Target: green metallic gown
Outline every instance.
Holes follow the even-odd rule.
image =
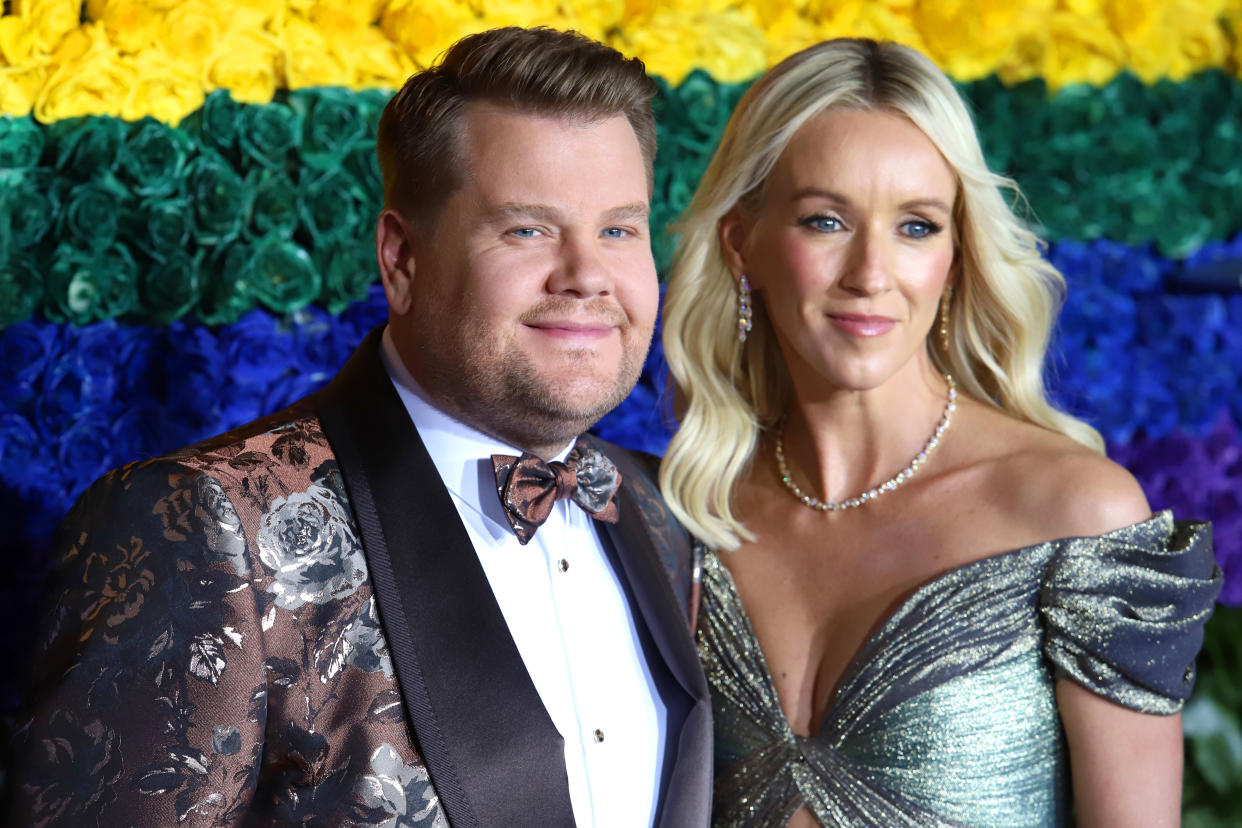
[[[988,557],[945,573],[919,588],[870,638],[847,669],[814,737],[795,736],[784,716],[768,668],[729,572],[712,552],[704,551],[697,646],[711,687],[716,744],[713,825],[731,828],[779,828],[804,804],[824,826],[1052,826],[1069,821],[1069,776],[1066,749],[1054,697],[1053,679],[1066,676],[1110,700],[1143,712],[1169,714],[1179,711],[1193,684],[1195,656],[1222,579],[1212,557],[1210,525],[1176,521],[1165,511],[1144,522],[1097,537],[1055,540]]]

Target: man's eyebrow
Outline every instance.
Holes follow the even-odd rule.
[[[551,205],[532,203],[506,202],[491,211],[493,218],[497,220],[530,219],[545,221],[553,221],[560,215],[561,211]]]
[[[565,212],[552,205],[533,203],[507,202],[497,207],[492,213],[493,218],[498,221],[521,219],[531,219],[541,221],[556,222]],[[650,206],[645,202],[633,202],[608,209],[601,214],[601,222],[606,223],[623,220],[646,220],[650,213]]]
[[[602,214],[602,219],[605,223],[614,221],[629,220],[645,221],[650,215],[650,205],[645,202],[635,202],[611,208]]]

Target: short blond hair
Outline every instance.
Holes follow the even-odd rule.
[[[954,170],[959,184],[953,221],[960,269],[951,298],[949,348],[928,347],[934,365],[955,377],[961,390],[1018,418],[1058,432],[1100,452],[1104,443],[1095,429],[1050,405],[1043,380],[1044,361],[1052,325],[1064,294],[1064,278],[1041,254],[1041,242],[1012,211],[1003,194],[1020,197],[1015,183],[988,170],[968,110],[949,79],[928,59],[907,46],[864,39],[838,39],[815,45],[782,61],[750,88],[733,113],[720,146],[679,226],[681,235],[669,281],[664,312],[664,350],[685,409],[661,467],[661,485],[674,513],[698,537],[713,548],[730,549],[753,537],[731,511],[732,485],[750,464],[761,430],[774,426],[790,406],[793,387],[761,302],[756,296],[753,329],[743,349],[738,347],[736,284],[721,249],[718,222],[734,208],[752,212],[761,205],[765,182],[795,133],[812,118],[828,109],[883,110],[903,114],[926,134]]]

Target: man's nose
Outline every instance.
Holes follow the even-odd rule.
[[[594,235],[569,233],[564,238],[558,250],[557,261],[548,279],[548,289],[550,293],[563,294],[584,298],[610,294],[613,287],[613,277],[598,240]]]

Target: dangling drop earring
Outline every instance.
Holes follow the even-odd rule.
[[[950,305],[953,288],[948,286],[942,296],[940,304],[940,321],[939,334],[942,347],[946,354],[949,352],[949,323]]]
[[[750,288],[746,275],[741,275],[737,282],[738,298],[739,303],[737,324],[738,328],[738,338],[739,344],[744,344],[749,333],[752,329],[752,311],[750,301]]]

